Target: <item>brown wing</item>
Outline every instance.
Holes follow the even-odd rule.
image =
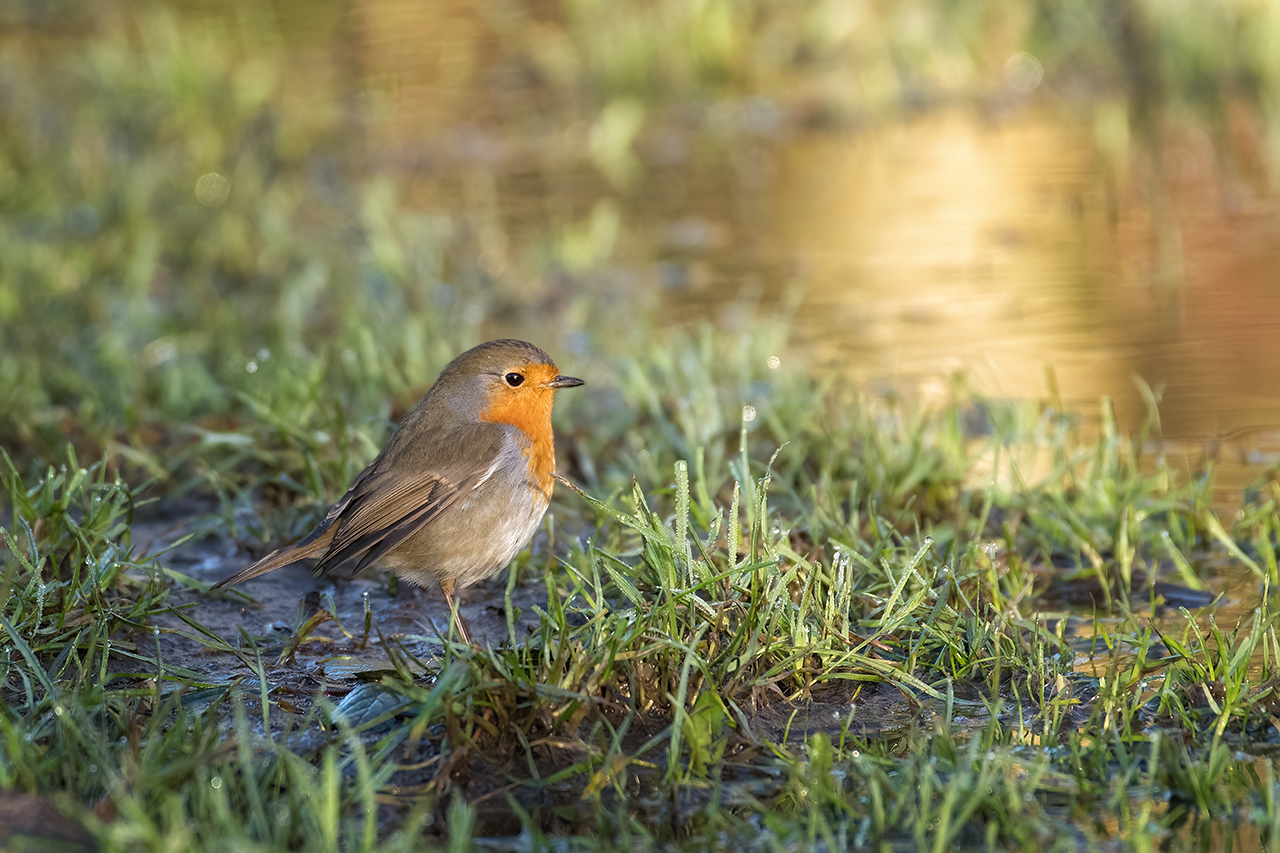
[[[321,574],[358,557],[357,572],[398,546],[487,479],[496,466],[503,433],[492,424],[480,424],[461,430],[433,430],[430,442],[415,441],[411,431],[399,430],[376,460],[359,475],[344,496],[327,512],[323,521],[299,542],[270,554],[213,586],[214,590],[233,585],[305,558],[320,558],[314,571]],[[477,467],[477,459],[488,461]],[[419,473],[430,468],[434,473]]]
[[[465,475],[456,481],[440,475],[409,477],[394,471],[379,472],[358,482],[343,499],[344,505],[335,520],[337,529],[327,550],[314,570],[319,575],[359,557],[353,571],[358,572],[374,562],[416,533],[441,513],[487,478],[491,470],[485,469]]]

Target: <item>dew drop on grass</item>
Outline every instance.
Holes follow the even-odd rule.
[[[221,789],[223,782],[222,778],[216,775],[211,778],[210,783],[212,788],[216,790]]]
[[[744,422],[749,422],[754,420],[756,416],[756,411],[754,407],[750,405],[744,405],[742,411],[742,418]]]
[[[250,360],[246,365],[245,369],[247,373],[253,374],[257,372],[259,366],[257,362],[258,361]]]
[[[269,349],[265,348],[260,348],[257,353],[257,360],[260,362],[264,362],[270,359],[271,353]]]
[[[57,706],[53,709],[56,716],[61,717],[65,713],[65,709],[61,706]]]
[[[770,356],[767,360],[767,366],[772,370],[778,370],[780,366],[780,361],[779,357],[775,356]]]
[[[230,187],[228,180],[224,177],[216,173],[209,173],[200,177],[196,184],[195,192],[198,202],[207,207],[217,207],[226,201],[229,195]]]

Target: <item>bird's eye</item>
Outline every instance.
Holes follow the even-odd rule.
[[[521,374],[517,372],[508,372],[504,378],[508,385],[512,387],[519,387],[524,381],[525,377]]]

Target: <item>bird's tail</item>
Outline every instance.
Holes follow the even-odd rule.
[[[211,590],[217,590],[234,585],[306,558],[322,556],[327,550],[336,532],[336,525],[327,524],[293,545],[273,551],[252,564],[230,576],[212,585]]]

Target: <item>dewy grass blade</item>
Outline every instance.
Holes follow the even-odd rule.
[[[689,505],[689,485],[688,466],[686,460],[678,460],[675,465],[675,492],[676,502],[674,518],[675,533],[673,541],[673,558],[678,552],[683,562],[682,568],[683,576],[681,586],[690,587],[694,585],[691,550],[688,540]]]
[[[38,680],[46,695],[51,701],[59,694],[53,682],[32,651],[30,646],[14,627],[6,614],[0,613],[0,625],[8,633],[12,646],[17,649],[27,665],[26,673],[30,673]]]

